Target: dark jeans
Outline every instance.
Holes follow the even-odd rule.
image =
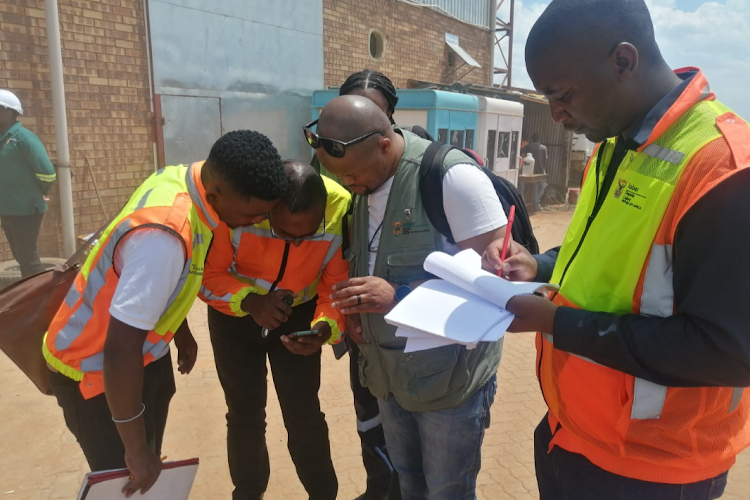
[[[8,241],[13,257],[19,264],[22,277],[30,276],[44,271],[45,269],[41,262],[37,249],[37,241],[43,217],[43,213],[24,216],[14,216],[6,215],[0,216],[0,223]]]
[[[312,500],[336,500],[338,485],[331,458],[327,424],[319,403],[318,392],[320,385],[321,351],[309,356],[293,355],[279,339],[280,335],[309,329],[317,301],[312,301],[294,308],[292,316],[279,329],[271,331],[266,339],[261,337],[261,327],[249,316],[239,318],[222,314],[209,306],[208,321],[218,375],[224,391],[228,408],[227,419],[228,434],[227,443],[230,474],[235,487],[233,500],[259,500],[266,491],[270,474],[269,459],[265,436],[266,423],[267,379],[266,357],[269,360],[285,426],[288,434],[288,448],[299,478]]]
[[[360,498],[364,500],[401,500],[398,474],[395,470],[388,454],[377,398],[366,388],[362,387],[359,377],[358,366],[359,349],[356,343],[347,338],[350,360],[350,380],[357,420],[358,433],[361,441],[362,459],[367,475],[366,493]]]
[[[79,383],[63,375],[50,371],[49,378],[54,394],[63,412],[67,427],[73,433],[82,449],[92,471],[125,468],[125,450],[116,427],[114,423],[104,394],[85,400],[79,389]],[[158,456],[160,455],[170,401],[175,392],[175,384],[170,353],[145,367],[144,374],[142,403],[146,406],[144,414],[147,441],[152,451]]]
[[[481,467],[481,451],[485,430],[490,426],[490,411],[497,389],[496,375],[493,375],[482,387],[458,406],[441,410],[417,412],[409,411],[400,406],[394,397],[379,401],[380,410],[383,420],[383,427],[391,458],[399,476],[402,499],[407,500],[476,500],[476,480]]]
[[[617,475],[606,471],[593,464],[582,455],[569,452],[557,446],[548,454],[548,449],[552,436],[546,415],[535,431],[535,457],[536,473],[541,500],[712,500],[720,498],[724,491],[727,481],[728,472],[704,481],[681,485],[646,482]]]

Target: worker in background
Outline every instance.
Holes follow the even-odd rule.
[[[17,118],[24,113],[20,100],[9,90],[0,90],[0,223],[7,239],[14,259],[19,263],[22,278],[44,271],[37,249],[37,241],[44,214],[48,209],[46,196],[49,192],[57,176],[42,142],[34,133],[23,127]]]
[[[588,165],[578,205],[562,247],[536,257],[512,244],[510,257],[500,263],[500,240],[488,248],[485,258],[490,269],[501,267],[515,280],[551,281],[562,286],[552,302],[535,296],[519,296],[507,303],[516,316],[513,331],[537,331],[538,377],[549,412],[535,431],[536,474],[542,500],[618,500],[684,498],[716,499],[721,496],[736,456],[750,444],[750,313],[747,303],[750,275],[744,268],[750,236],[750,126],[714,97],[706,77],[697,67],[671,71],[656,44],[650,15],[644,0],[554,0],[534,25],[526,45],[526,59],[533,85],[548,97],[553,120],[599,144]]]
[[[197,347],[185,319],[198,294],[213,231],[220,227],[243,227],[262,221],[288,187],[279,153],[264,135],[249,131],[234,131],[223,136],[214,144],[206,161],[184,166],[167,167],[156,172],[143,183],[101,235],[51,325],[44,340],[43,353],[50,368],[50,382],[67,424],[79,443],[93,472],[128,467],[132,478],[123,490],[128,497],[140,490],[144,494],[157,479],[161,470],[160,454],[170,400],[175,391],[169,344],[174,337],[180,372],[189,374],[196,360]]]
[[[396,328],[385,323],[384,316],[415,287],[430,277],[422,267],[428,254],[438,249],[451,254],[470,248],[482,253],[488,244],[502,234],[507,220],[491,181],[462,151],[450,151],[443,162],[444,209],[457,244],[452,244],[432,226],[420,201],[418,177],[421,158],[431,143],[407,131],[392,127],[386,115],[371,101],[359,96],[338,96],[322,109],[317,131],[305,128],[306,139],[316,151],[322,163],[356,194],[352,224],[350,280],[335,285],[333,305],[350,319],[349,335],[359,346],[360,383],[377,396],[388,452],[399,477],[401,496],[408,499],[463,500],[474,499],[484,431],[489,424],[489,411],[496,389],[496,372],[503,344],[485,343],[472,350],[456,345],[404,354],[406,339],[395,337]]]
[[[531,142],[521,148],[521,154],[522,160],[530,152],[534,160],[534,175],[542,175],[547,173],[548,157],[548,151],[546,146],[541,143],[541,134],[538,132],[534,132],[531,137]],[[547,210],[542,204],[542,196],[546,188],[547,183],[543,181],[539,182],[527,183],[524,195],[525,201],[532,202],[528,212],[533,213],[542,210]]]
[[[348,278],[349,266],[342,253],[345,215],[351,202],[350,194],[334,181],[321,176],[308,164],[289,160],[285,165],[289,187],[278,204],[270,211],[268,220],[256,225],[218,229],[207,263],[201,298],[208,303],[208,322],[217,370],[227,400],[228,458],[234,489],[233,500],[256,500],[262,498],[269,481],[269,457],[265,438],[267,389],[266,362],[270,362],[274,382],[288,436],[288,447],[299,477],[311,500],[335,500],[338,486],[331,459],[328,429],[318,396],[321,373],[321,345],[338,342],[346,326],[342,314],[330,306],[333,284]],[[295,332],[317,330],[321,333],[296,337]]]
[[[358,368],[359,349],[354,341],[347,337],[345,344],[336,345],[335,349],[348,349],[350,365],[350,383],[354,398],[355,410],[357,417],[357,428],[361,443],[363,463],[367,474],[366,491],[357,500],[401,500],[398,476],[389,457],[385,442],[377,400],[367,388],[362,387],[359,379]],[[355,95],[367,98],[377,105],[387,116],[391,124],[396,125],[393,116],[398,100],[396,90],[391,80],[382,73],[365,69],[349,76],[339,90],[339,95]],[[433,141],[432,136],[421,126],[415,125],[404,128],[425,139]],[[342,182],[321,166],[316,152],[311,163],[324,175]]]

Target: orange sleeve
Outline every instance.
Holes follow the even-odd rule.
[[[232,234],[230,229],[223,223],[214,232],[213,241],[205,264],[203,280],[199,295],[202,300],[212,307],[224,314],[241,317],[249,314],[241,309],[241,303],[248,294],[258,292],[257,288],[237,278],[231,271],[234,254],[234,248],[231,241]]]
[[[327,343],[332,344],[339,343],[342,339],[342,334],[346,329],[345,318],[339,311],[331,307],[333,300],[329,297],[333,291],[333,286],[337,283],[344,281],[349,278],[349,262],[344,258],[340,249],[338,249],[333,257],[324,268],[318,287],[318,299],[316,313],[312,325],[320,321],[325,321],[330,325],[332,333],[331,337]]]

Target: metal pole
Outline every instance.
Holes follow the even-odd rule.
[[[59,183],[62,229],[63,251],[65,256],[71,256],[76,249],[70,157],[67,128],[66,106],[65,97],[58,8],[57,0],[45,0],[47,33],[50,61],[50,71],[57,151],[57,176]]]
[[[509,45],[507,82],[507,87],[510,88],[512,87],[512,72],[513,54],[514,32],[515,24],[514,20],[515,0],[510,0],[510,18],[509,22],[510,26],[509,35]]]
[[[489,20],[488,27],[490,30],[490,57],[489,80],[489,86],[494,86],[495,55],[496,39],[497,20],[498,0],[489,0]]]

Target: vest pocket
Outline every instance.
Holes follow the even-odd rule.
[[[445,397],[461,388],[467,383],[469,376],[466,359],[466,349],[462,346],[453,345],[407,354],[402,354],[405,358],[404,369],[406,378],[404,388],[408,394],[408,398],[423,403],[428,403]]]
[[[431,274],[424,270],[424,262],[429,254],[435,251],[435,246],[426,246],[403,252],[396,252],[388,254],[386,262],[385,279],[391,283],[400,284],[407,284],[414,281],[419,281],[434,278]]]

